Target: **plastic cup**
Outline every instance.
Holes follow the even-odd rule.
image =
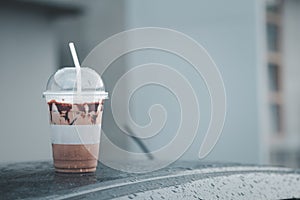
[[[50,118],[51,137],[53,157],[55,169],[58,172],[69,173],[77,173],[92,172],[96,171],[98,160],[99,149],[101,129],[101,125],[104,99],[107,99],[108,94],[105,92],[103,82],[100,76],[93,70],[89,68],[81,68],[81,92],[78,92],[76,87],[76,72],[75,68],[62,68],[50,77],[47,86],[47,90],[43,93],[48,105]]]

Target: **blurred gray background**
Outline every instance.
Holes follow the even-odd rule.
[[[81,62],[97,44],[116,33],[133,28],[144,27],[161,27],[174,29],[190,36],[205,47],[217,65],[224,80],[227,96],[227,116],[223,132],[217,145],[205,160],[250,163],[279,164],[298,168],[300,161],[300,129],[298,121],[300,119],[299,98],[300,83],[298,76],[300,69],[299,49],[300,45],[300,2],[296,0],[272,1],[250,0],[207,1],[199,0],[186,1],[132,0],[117,1],[101,0],[74,1],[68,0],[25,0],[21,1],[0,1],[0,90],[1,94],[0,137],[0,162],[43,160],[51,160],[50,130],[48,124],[48,116],[46,103],[42,96],[48,77],[60,67],[73,65],[68,48],[68,41],[75,42]],[[187,77],[195,89],[200,100],[201,118],[198,136],[190,148],[181,159],[188,160],[198,160],[198,151],[208,125],[210,114],[210,104],[209,97],[202,79],[196,76],[189,65],[176,56],[167,53],[150,50],[134,52],[117,60],[103,77],[108,91],[111,92],[115,82],[122,74],[137,65],[150,62],[164,63],[175,68]],[[149,149],[153,150],[167,143],[178,124],[178,102],[162,88],[148,86],[134,95],[131,104],[134,119],[141,124],[147,123],[146,108],[157,101],[166,107],[169,112],[168,124],[163,130],[158,140],[152,139],[144,142]],[[116,127],[107,110],[110,104],[109,99],[105,104],[107,113],[104,113],[103,128],[111,132],[110,138],[121,147],[133,151],[140,151],[138,145],[124,134]],[[269,38],[280,41],[280,47],[274,59],[280,60],[283,70],[271,71],[268,66],[270,55],[268,47]],[[268,11],[279,16],[280,28],[269,32],[268,25]],[[281,89],[275,97],[269,94],[269,85],[275,77],[280,80]],[[278,135],[274,135],[273,127],[283,123]],[[282,113],[270,108],[276,100]],[[109,153],[109,149],[102,149],[100,154]],[[159,96],[160,98],[150,98],[149,94]],[[272,120],[275,115],[275,126]]]

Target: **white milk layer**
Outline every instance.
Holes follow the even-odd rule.
[[[101,125],[101,124],[97,125],[51,125],[52,132],[51,135],[51,140],[52,144],[95,144],[100,143]]]

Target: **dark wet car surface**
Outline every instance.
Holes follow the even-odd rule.
[[[32,162],[26,163],[1,164],[0,169],[1,176],[0,185],[1,190],[0,199],[110,199],[295,199],[300,198],[300,171],[292,169],[276,167],[248,165],[193,162],[179,162],[160,170],[144,174],[132,174],[115,170],[99,164],[98,168],[96,173],[82,174],[63,174],[55,173],[51,162]]]

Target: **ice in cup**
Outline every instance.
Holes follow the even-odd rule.
[[[49,117],[51,129],[51,137],[53,157],[55,169],[58,172],[71,173],[94,172],[96,169],[98,161],[103,105],[105,99],[107,99],[108,95],[105,91],[103,82],[99,74],[95,71],[89,68],[82,67],[80,70],[80,91],[78,91],[78,71],[73,67],[67,67],[59,70],[49,78],[46,91],[43,93],[48,105],[49,111]]]

